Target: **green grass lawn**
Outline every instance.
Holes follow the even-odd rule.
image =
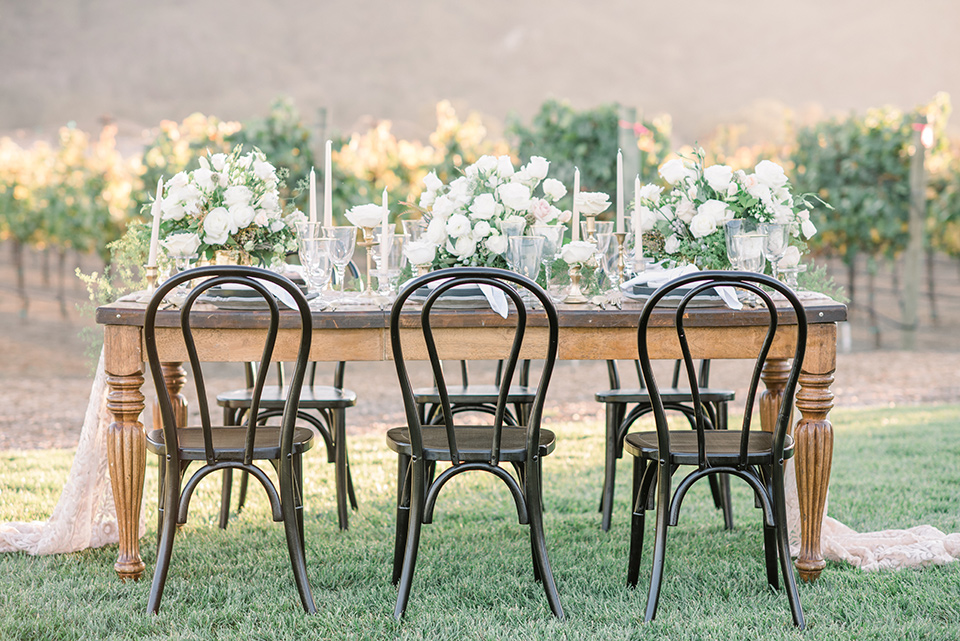
[[[809,628],[804,633],[793,629],[786,597],[767,588],[762,559],[760,517],[744,484],[734,483],[735,531],[725,532],[705,483],[694,487],[684,504],[679,526],[670,530],[666,571],[657,621],[642,624],[649,570],[650,526],[640,590],[625,588],[628,529],[628,462],[621,464],[613,528],[602,534],[597,510],[602,469],[601,424],[550,423],[560,437],[556,452],[545,461],[546,526],[551,559],[567,619],[559,622],[550,613],[541,587],[533,581],[527,527],[519,526],[505,486],[490,478],[473,475],[452,480],[440,498],[434,524],[425,526],[411,600],[403,622],[392,619],[396,591],[390,582],[394,529],[395,459],[379,435],[353,437],[349,447],[361,507],[347,533],[337,531],[331,467],[318,450],[307,458],[307,558],[319,614],[310,618],[302,612],[290,570],[281,525],[268,521],[265,498],[258,492],[225,533],[216,527],[220,478],[202,483],[191,506],[191,519],[179,534],[159,617],[145,613],[154,561],[156,464],[150,459],[147,474],[148,534],[142,541],[146,572],[141,582],[121,584],[112,569],[117,547],[50,557],[0,554],[0,639],[254,638],[567,639],[960,639],[960,565],[870,573],[830,562],[819,581],[799,588]],[[960,405],[834,411],[835,443],[829,514],[859,530],[930,524],[948,532],[960,532]],[[45,518],[53,508],[73,457],[73,451],[0,452],[0,521]]]

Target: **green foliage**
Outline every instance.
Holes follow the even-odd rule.
[[[616,157],[619,146],[618,134],[620,126],[619,106],[615,104],[608,104],[578,112],[568,103],[551,99],[544,103],[529,125],[525,125],[514,117],[508,125],[508,134],[516,140],[516,147],[522,163],[526,163],[532,155],[541,156],[551,161],[551,176],[572,187],[575,166],[580,169],[581,191],[600,191],[613,197],[616,191]],[[654,180],[658,168],[670,153],[669,126],[667,119],[653,121],[645,120],[633,127],[640,150],[640,173],[642,181]],[[570,209],[570,194],[562,200],[561,209]]]
[[[241,129],[225,138],[232,145],[241,144],[247,149],[261,149],[269,162],[279,169],[286,169],[286,183],[280,194],[282,199],[293,199],[297,208],[304,212],[308,210],[309,191],[300,186],[307,186],[311,168],[317,165],[312,148],[313,144],[311,130],[304,124],[298,111],[290,98],[279,98],[273,102],[266,117],[244,121]]]

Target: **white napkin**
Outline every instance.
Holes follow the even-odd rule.
[[[623,293],[629,297],[632,297],[633,286],[645,284],[650,287],[655,289],[679,277],[701,271],[694,265],[685,265],[676,268],[661,270],[648,270],[625,282],[621,286]],[[742,304],[737,297],[736,290],[731,287],[716,287],[717,293],[728,307],[735,310],[742,310]]]
[[[284,289],[275,283],[258,278],[257,280],[281,303],[287,307],[293,309],[298,309],[297,304],[293,297]],[[247,286],[234,283],[228,283],[223,286],[223,289],[247,290],[252,289]]]
[[[479,289],[486,299],[492,310],[503,318],[507,318],[508,314],[508,306],[506,296],[502,290],[485,284],[478,284]],[[428,283],[428,288],[432,290],[449,279],[442,279]],[[459,286],[452,289],[469,288],[469,286]]]

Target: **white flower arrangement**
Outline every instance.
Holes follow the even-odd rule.
[[[769,160],[759,161],[752,174],[723,165],[704,166],[704,151],[700,149],[693,160],[682,158],[666,161],[658,171],[670,189],[666,192],[658,185],[649,184],[642,186],[638,194],[639,225],[647,246],[653,236],[651,253],[657,258],[698,265],[705,268],[723,269],[730,266],[726,255],[724,230],[726,222],[735,218],[789,225],[793,245],[801,246],[818,231],[810,219],[811,198],[827,207],[832,208],[813,194],[794,196],[783,167]]]
[[[425,191],[420,196],[419,207],[428,224],[424,239],[435,248],[434,268],[457,266],[506,266],[503,256],[507,248],[506,236],[501,232],[501,222],[521,219],[527,224],[555,224],[569,221],[570,213],[560,211],[554,204],[567,193],[561,181],[548,178],[549,160],[536,156],[517,170],[509,156],[483,156],[464,170],[463,175],[446,185],[432,172],[424,178]],[[539,186],[542,196],[535,195]]]
[[[588,241],[572,241],[562,247],[560,255],[563,261],[569,264],[578,263],[582,265],[591,259],[597,253],[597,245]]]
[[[382,222],[383,218],[383,206],[373,203],[369,204],[357,205],[345,212],[345,216],[352,225],[363,228],[371,228],[379,226]]]
[[[179,172],[165,183],[161,205],[160,237],[163,245],[171,256],[198,253],[209,260],[219,250],[241,250],[267,265],[297,249],[296,223],[306,219],[300,211],[284,212],[279,197],[280,176],[258,148],[244,155],[239,144],[229,155],[220,153],[198,159],[199,167],[190,172]]]

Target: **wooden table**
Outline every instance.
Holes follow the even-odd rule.
[[[107,406],[115,421],[108,428],[109,465],[119,524],[119,556],[114,568],[121,578],[139,579],[144,570],[138,538],[146,455],[144,429],[138,418],[145,407],[142,387],[144,380],[143,305],[116,303],[97,309],[97,323],[104,325],[105,366],[108,388]],[[795,563],[802,580],[815,580],[825,565],[820,548],[820,531],[831,466],[833,431],[827,416],[833,405],[832,385],[836,363],[836,322],[846,320],[846,307],[826,298],[806,302],[805,309],[809,327],[807,349],[795,402],[801,416],[794,429],[796,473],[801,515],[801,551]],[[559,359],[575,360],[635,359],[637,354],[636,326],[641,305],[627,302],[622,310],[600,310],[590,305],[560,305]],[[387,311],[369,310],[315,313],[311,358],[320,361],[383,361],[391,358]],[[765,313],[750,310],[734,311],[723,308],[690,309],[687,334],[696,358],[726,359],[755,358],[766,329]],[[192,322],[200,358],[206,361],[258,361],[267,320],[265,312],[211,310]],[[460,310],[449,313],[435,336],[445,359],[489,359],[500,353],[507,330],[502,319],[488,310]],[[762,423],[771,425],[778,409],[796,339],[796,322],[792,312],[781,314],[781,326],[762,377],[766,387],[760,401]],[[165,311],[158,313],[158,343],[167,385],[176,399],[187,379],[181,363],[188,360],[180,338],[177,311]],[[671,314],[665,313],[653,317],[653,358],[678,359],[679,351]],[[291,310],[283,312],[276,358],[293,361],[296,350],[296,321]],[[533,313],[525,342],[526,355],[536,358],[546,336],[544,318]],[[418,333],[416,314],[403,319],[405,337]],[[425,353],[404,339],[405,358],[425,358]]]

